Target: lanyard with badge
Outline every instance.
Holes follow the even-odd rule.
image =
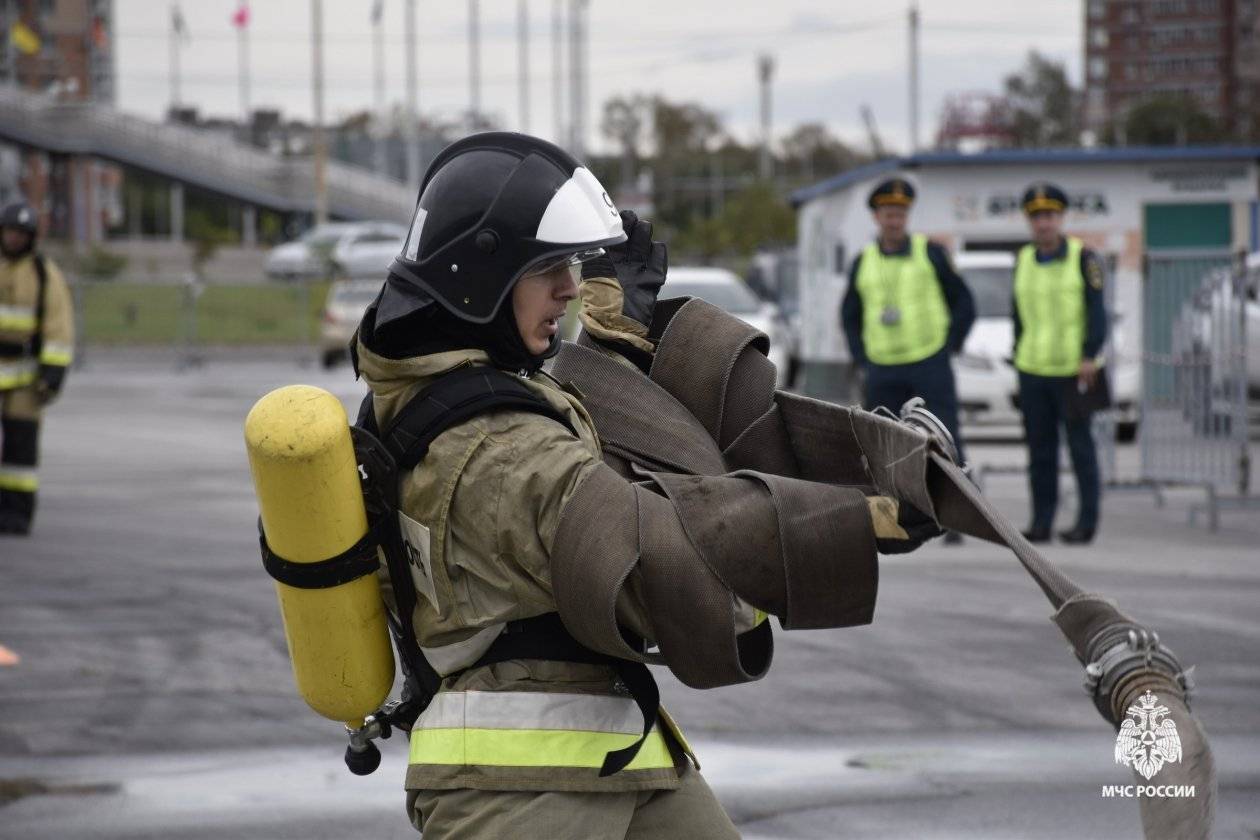
[[[892,327],[899,325],[901,318],[901,310],[896,304],[901,279],[905,266],[905,261],[899,261],[894,276],[890,279],[888,275],[889,263],[888,256],[879,251],[879,273],[884,292],[884,303],[880,316],[880,321],[883,326]]]

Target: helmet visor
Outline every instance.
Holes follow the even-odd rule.
[[[551,273],[562,268],[570,268],[579,266],[583,263],[605,254],[605,250],[601,248],[594,248],[559,257],[553,257],[542,260],[526,268],[521,276],[527,277]]]

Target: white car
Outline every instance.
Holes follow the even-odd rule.
[[[1019,423],[1020,416],[1014,396],[1018,390],[1017,374],[1010,362],[1013,350],[1012,287],[1014,257],[1008,252],[962,252],[954,258],[955,267],[971,291],[976,304],[976,319],[961,353],[952,358],[960,410],[960,423]]]
[[[1251,397],[1260,397],[1260,252],[1248,254],[1246,261],[1247,274],[1246,297],[1244,302],[1245,320],[1246,362],[1248,389]]]
[[[407,231],[404,226],[387,222],[375,222],[362,224],[340,238],[332,250],[331,261],[333,270],[344,275],[360,277],[376,274],[383,280],[391,261],[402,251]]]
[[[768,336],[770,340],[769,358],[776,366],[780,388],[785,384],[788,372],[788,350],[789,332],[778,306],[771,302],[760,300],[735,273],[722,268],[678,266],[669,268],[666,281],[659,294],[659,298],[694,297],[702,299],[734,315]]]
[[[383,276],[337,280],[330,285],[321,319],[320,361],[324,368],[330,368],[348,357],[348,344],[364,313],[380,291],[384,281]]]
[[[1020,423],[1018,406],[1018,377],[1012,363],[1014,340],[1012,309],[1014,255],[1007,252],[962,252],[955,256],[955,266],[972,292],[976,307],[976,320],[960,354],[952,358],[962,423]],[[1116,315],[1108,342],[1114,349],[1109,381],[1115,406],[1118,438],[1129,441],[1135,436],[1140,406],[1140,358],[1128,348],[1122,316]]]
[[[393,257],[400,252],[406,233],[405,227],[391,222],[363,222],[359,223],[328,223],[314,227],[297,240],[274,247],[266,258],[265,271],[268,276],[291,280],[324,277],[335,272],[347,275],[362,275],[379,271],[383,275]]]

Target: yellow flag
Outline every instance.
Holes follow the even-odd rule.
[[[22,52],[28,55],[38,53],[42,46],[40,36],[20,20],[13,23],[10,29],[10,43]]]

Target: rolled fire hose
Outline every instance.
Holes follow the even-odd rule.
[[[1139,796],[1142,826],[1147,840],[1192,840],[1211,837],[1217,791],[1213,756],[1203,728],[1189,710],[1188,699],[1193,686],[1192,675],[1162,643],[1155,632],[1122,613],[1113,602],[1099,595],[1085,593],[1038,552],[1013,525],[998,513],[958,465],[957,451],[948,429],[915,398],[902,407],[901,422],[927,436],[926,465],[928,491],[937,523],[943,528],[1008,547],[1056,609],[1054,621],[1085,668],[1085,687],[1105,720],[1137,737],[1147,761],[1133,762],[1137,785],[1153,785],[1149,772],[1158,765],[1159,786],[1194,789],[1196,795],[1183,797]],[[1156,740],[1169,733],[1171,723],[1180,747]],[[1161,751],[1153,765],[1149,760],[1154,750]],[[881,478],[897,483],[891,472]]]

